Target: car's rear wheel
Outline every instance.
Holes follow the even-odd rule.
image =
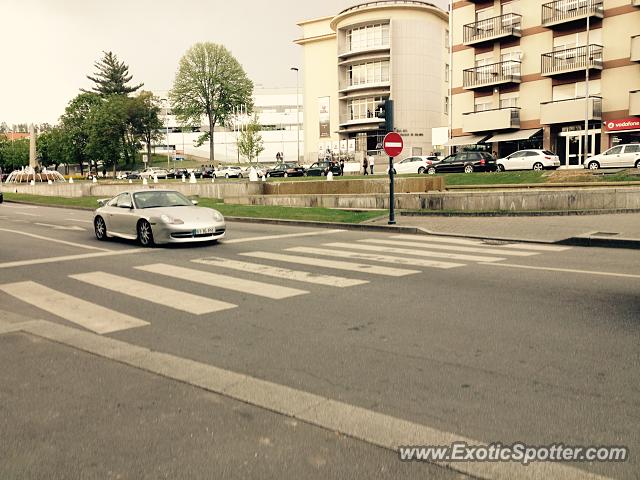
[[[464,173],[473,173],[474,170],[472,165],[465,165],[464,169]]]
[[[102,241],[107,239],[107,231],[106,224],[104,220],[101,216],[97,216],[94,220],[94,227],[95,235],[98,240]]]
[[[498,164],[497,167],[497,171],[499,172],[503,172],[505,171],[505,167],[501,164]]]
[[[418,170],[418,174],[423,174],[425,172],[425,168],[424,167],[420,167]]]
[[[539,162],[535,162],[537,163],[534,163],[533,168],[534,171],[542,171],[544,168],[543,164]]]
[[[637,162],[636,160],[635,167],[638,169],[640,169],[640,160],[638,160]]]
[[[152,228],[148,221],[144,220],[139,220],[137,227],[138,240],[140,244],[144,247],[153,247],[154,243]]]
[[[238,174],[238,178],[240,179],[244,177],[243,176],[242,174]]]
[[[427,170],[427,174],[432,175],[433,175],[437,172],[436,171],[435,167],[429,167]]]
[[[595,161],[593,161],[588,164],[588,168],[591,170],[598,170],[600,167],[599,163]]]

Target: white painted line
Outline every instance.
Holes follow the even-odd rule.
[[[612,277],[631,278],[640,279],[640,275],[636,274],[630,274],[611,272],[593,271],[570,269],[547,267],[540,267],[523,265],[509,264],[504,263],[496,264],[479,263],[483,265],[503,266],[502,267],[544,271],[555,272],[572,273],[589,275],[608,276]]]
[[[242,279],[239,278],[171,265],[158,263],[156,264],[135,267],[136,269],[148,272],[167,276],[178,279],[245,293],[272,299],[282,299],[309,293],[308,291],[255,281]]]
[[[434,428],[297,389],[184,358],[151,350],[114,339],[43,321],[32,321],[19,324],[22,331],[145,371],[184,383],[265,409],[298,419],[304,422],[394,451],[405,445],[443,445],[461,442],[471,445],[487,445],[481,442],[456,433],[439,430]],[[477,478],[504,480],[529,480],[552,479],[575,480],[609,480],[605,477],[561,463],[539,462],[525,466],[515,462],[436,462],[441,465]]]
[[[93,224],[93,221],[91,220],[87,220],[71,218],[68,218],[65,220],[79,222],[84,223]]]
[[[444,258],[453,260],[477,262],[493,262],[506,260],[505,258],[497,257],[458,254],[442,252],[433,252],[421,250],[369,245],[350,243],[335,242],[326,244],[324,246],[333,248],[362,250],[363,251],[387,253],[433,258]]]
[[[417,249],[440,250],[454,250],[458,252],[463,252],[501,255],[512,256],[520,256],[522,257],[538,255],[538,252],[527,252],[503,250],[498,248],[482,247],[468,247],[456,245],[444,245],[428,243],[421,243],[400,241],[377,239],[365,239],[363,240],[358,240],[361,242],[388,245],[394,245],[408,247],[412,247]]]
[[[192,262],[200,264],[230,269],[238,271],[243,271],[292,281],[303,282],[333,287],[348,287],[370,283],[365,280],[347,278],[336,276],[316,274],[304,271],[294,270],[267,265],[238,261],[217,257],[209,257],[207,258],[192,260]]]
[[[527,250],[559,252],[568,250],[572,247],[549,245],[545,245],[529,243],[509,243],[497,245],[491,245],[482,240],[476,239],[463,239],[451,237],[439,236],[421,236],[403,234],[391,236],[392,239],[407,240],[411,240],[417,242],[433,242],[463,245],[508,248]]]
[[[274,235],[255,237],[244,238],[225,240],[221,243],[227,244],[242,243],[260,241],[277,239],[290,238],[310,236],[325,235],[342,232],[345,230],[336,229],[331,230],[323,230],[310,232],[290,234]]]
[[[42,226],[50,228],[57,230],[81,231],[87,231],[84,228],[76,226],[70,226],[58,225],[43,223],[37,223],[37,222],[33,224],[35,225]]]
[[[351,271],[381,275],[397,277],[420,273],[419,271],[415,270],[399,269],[390,267],[386,267],[340,261],[322,260],[315,258],[280,254],[268,252],[257,251],[253,252],[242,253],[239,255],[251,257],[313,266],[317,267]]]
[[[465,266],[465,264],[435,261],[413,258],[390,256],[368,253],[346,251],[344,250],[326,249],[303,247],[286,248],[286,251],[311,254],[341,258],[346,258],[358,260],[365,260],[386,263],[391,263],[401,265],[427,267],[443,269],[448,269]]]
[[[25,232],[8,229],[4,229],[0,228],[0,231],[4,232],[17,234],[26,236],[51,242],[63,244],[75,247],[93,250],[102,251],[109,251],[108,249],[96,247],[88,245],[65,241],[54,238],[43,236]]]
[[[31,281],[16,283],[0,285],[0,290],[22,301],[83,327],[96,333],[103,334],[144,326],[150,323],[57,291]]]
[[[146,249],[138,249],[111,251],[73,255],[53,257],[10,262],[0,263],[0,269],[37,265],[80,260],[113,256],[135,254],[150,253],[154,250]]]
[[[99,271],[84,274],[70,275],[71,278],[125,295],[134,297],[140,301],[144,301],[154,303],[197,315],[225,310],[237,307],[233,304],[155,285]]]
[[[41,215],[37,214],[30,213],[24,212],[15,212],[16,214],[28,216],[37,217],[41,217]]]

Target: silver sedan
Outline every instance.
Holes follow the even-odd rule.
[[[141,245],[146,246],[163,243],[181,243],[211,241],[223,238],[226,230],[225,221],[221,213],[214,209],[197,207],[197,202],[190,200],[177,191],[165,190],[136,190],[124,192],[110,199],[99,200],[100,207],[95,211],[94,222],[95,235],[98,240],[104,240],[110,237],[117,237],[139,241]]]

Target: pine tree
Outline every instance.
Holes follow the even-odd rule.
[[[92,90],[103,97],[111,95],[128,95],[136,91],[144,85],[143,83],[133,86],[128,85],[134,76],[129,74],[129,67],[123,62],[118,60],[117,56],[111,52],[104,52],[104,57],[94,64],[97,70],[95,76],[91,76],[87,75],[87,78],[96,84]]]

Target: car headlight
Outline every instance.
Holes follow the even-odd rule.
[[[223,215],[219,212],[216,210],[211,209],[212,215],[215,221],[223,221],[224,219]]]
[[[183,220],[171,217],[165,214],[162,214],[160,218],[163,222],[168,224],[177,225],[184,224]]]

